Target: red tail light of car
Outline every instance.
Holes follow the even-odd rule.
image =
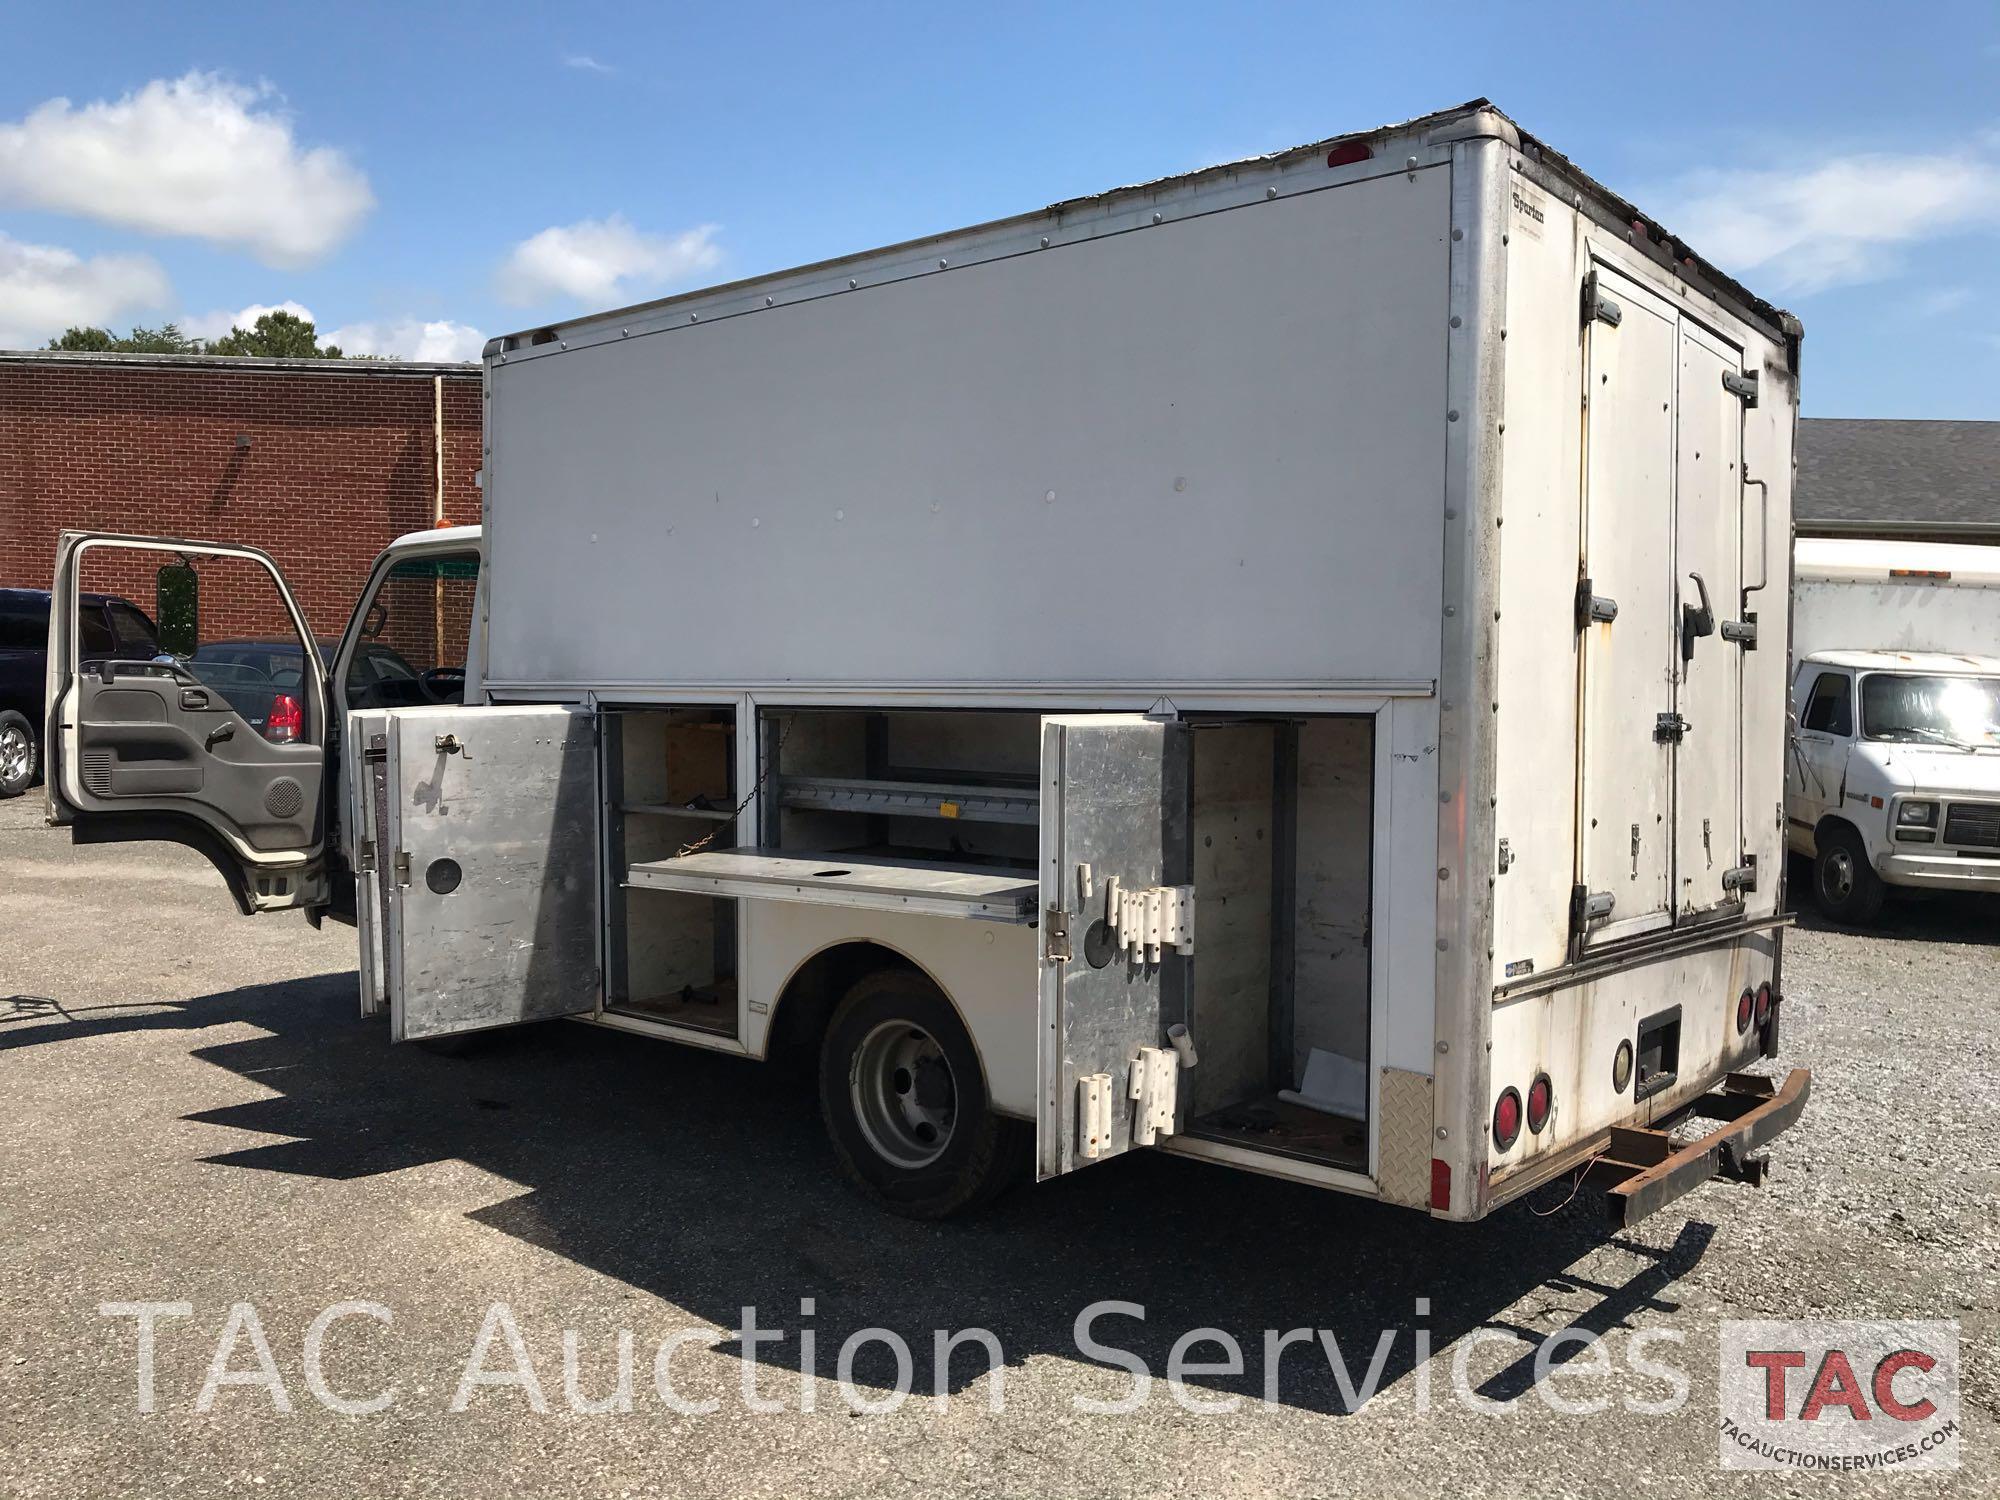
[[[289,743],[297,740],[303,731],[303,712],[299,701],[289,694],[280,693],[274,696],[264,727],[264,734],[267,740],[277,743]]]

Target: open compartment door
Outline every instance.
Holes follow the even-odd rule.
[[[1190,885],[1189,738],[1185,725],[1129,715],[1047,717],[1042,721],[1040,867],[1039,1094],[1037,1176],[1045,1179],[1154,1141],[1175,1128],[1177,1061],[1166,1028],[1185,1019],[1190,991],[1194,893]]]
[[[392,1037],[412,1041],[593,1011],[599,995],[599,798],[593,714],[560,706],[454,707],[390,710],[378,745],[371,733],[363,747],[364,781],[382,775],[382,794],[374,803],[380,841],[372,858],[388,861],[376,900],[362,903],[364,953],[377,943],[386,963]]]

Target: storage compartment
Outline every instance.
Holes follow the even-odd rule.
[[[779,710],[766,712],[761,730],[768,777],[760,844],[771,851],[845,853],[885,860],[940,863],[969,870],[1033,871],[1038,855],[1039,714],[1017,711]]]
[[[1196,913],[1190,1026],[1201,1061],[1182,1077],[1186,1133],[1359,1170],[1366,1166],[1374,720],[1366,716],[1195,722],[1191,730],[1191,816]]]
[[[725,896],[650,887],[627,879],[630,866],[736,844],[735,711],[728,707],[677,707],[657,709],[608,709],[601,714],[608,869],[614,886],[608,893],[605,1009],[729,1036],[738,1035],[736,901]]]

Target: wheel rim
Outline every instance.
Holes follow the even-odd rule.
[[[0,729],[0,780],[10,783],[26,778],[30,766],[31,748],[28,736],[18,726],[10,725]]]
[[[1837,903],[1845,901],[1854,889],[1855,873],[1851,854],[1846,849],[1835,849],[1828,852],[1823,867],[1821,881],[1823,891],[1830,901]]]
[[[881,1022],[860,1042],[850,1069],[850,1098],[862,1133],[878,1156],[902,1169],[917,1169],[937,1161],[949,1146],[956,1119],[957,1097],[955,1077],[943,1050],[926,1031],[905,1021]]]

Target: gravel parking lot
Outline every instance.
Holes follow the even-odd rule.
[[[356,1014],[352,932],[287,916],[241,920],[204,862],[169,846],[77,850],[42,825],[39,795],[0,805],[0,1212],[7,1266],[0,1293],[0,1493],[15,1497],[251,1493],[508,1495],[1203,1494],[1758,1493],[1838,1484],[1844,1493],[1989,1494],[2000,1386],[1992,1361],[2000,1292],[2000,989],[1995,906],[1944,902],[1893,910],[1879,935],[1826,932],[1808,920],[1789,940],[1784,1062],[1815,1069],[1815,1097],[1762,1192],[1711,1184],[1625,1235],[1605,1233],[1596,1204],[1557,1185],[1475,1227],[1435,1226],[1405,1212],[1151,1155],[1015,1194],[976,1222],[926,1227],[879,1216],[840,1187],[809,1104],[754,1065],[558,1023],[458,1060],[397,1046]],[[1809,1478],[1718,1472],[1717,1344],[1723,1319],[1888,1316],[1958,1319],[1964,1356],[1963,1467],[1952,1473]],[[1232,1412],[1190,1413],[1161,1379],[1128,1415],[1080,1412],[1072,1400],[1131,1394],[1129,1374],[1079,1352],[1073,1322],[1100,1298],[1143,1306],[1094,1330],[1162,1376],[1181,1333],[1218,1327],[1242,1341],[1245,1370],[1190,1376],[1188,1400],[1238,1402]],[[858,1414],[836,1379],[847,1335],[871,1326],[897,1331],[913,1348],[917,1397],[884,1414]],[[1268,1404],[1262,1330],[1330,1329],[1359,1375],[1383,1330],[1395,1330],[1377,1396],[1350,1417],[1326,1362],[1309,1344],[1287,1350]],[[449,1411],[491,1305],[506,1303],[550,1410],[538,1414],[522,1387],[472,1387],[465,1411]],[[676,1330],[734,1330],[746,1304],[784,1338],[757,1348],[768,1414],[748,1408],[735,1341],[690,1337],[670,1354],[671,1391],[712,1413],[676,1412],[654,1390],[654,1351]],[[234,1305],[251,1304],[292,1409],[276,1411],[270,1386],[204,1385]],[[324,1333],[321,1387],[348,1401],[395,1388],[383,1411],[346,1415],[317,1398],[306,1338],[315,1316],[344,1298],[379,1303],[394,1319],[342,1318]],[[565,1397],[564,1330],[574,1330],[581,1394],[612,1391],[621,1328],[636,1346],[633,1410],[584,1414]],[[99,1313],[104,1302],[187,1303],[157,1325],[152,1414],[138,1412],[136,1320]],[[1537,1379],[1532,1343],[1568,1326],[1604,1335],[1609,1374],[1574,1366]],[[989,1329],[1005,1354],[1001,1376],[968,1344],[933,1401],[932,1330]],[[1632,1337],[1650,1329],[1684,1336],[1652,1347],[1691,1387],[1676,1411],[1641,1414],[1672,1391],[1631,1364]],[[849,1388],[871,1404],[892,1394],[894,1362],[880,1341],[863,1345]],[[255,1339],[241,1326],[228,1369],[257,1372]],[[1478,1397],[1505,1410],[1472,1410],[1454,1391],[1455,1361]],[[1564,1414],[1550,1399],[1610,1398],[1607,1411]],[[482,1367],[515,1369],[502,1331]]]

